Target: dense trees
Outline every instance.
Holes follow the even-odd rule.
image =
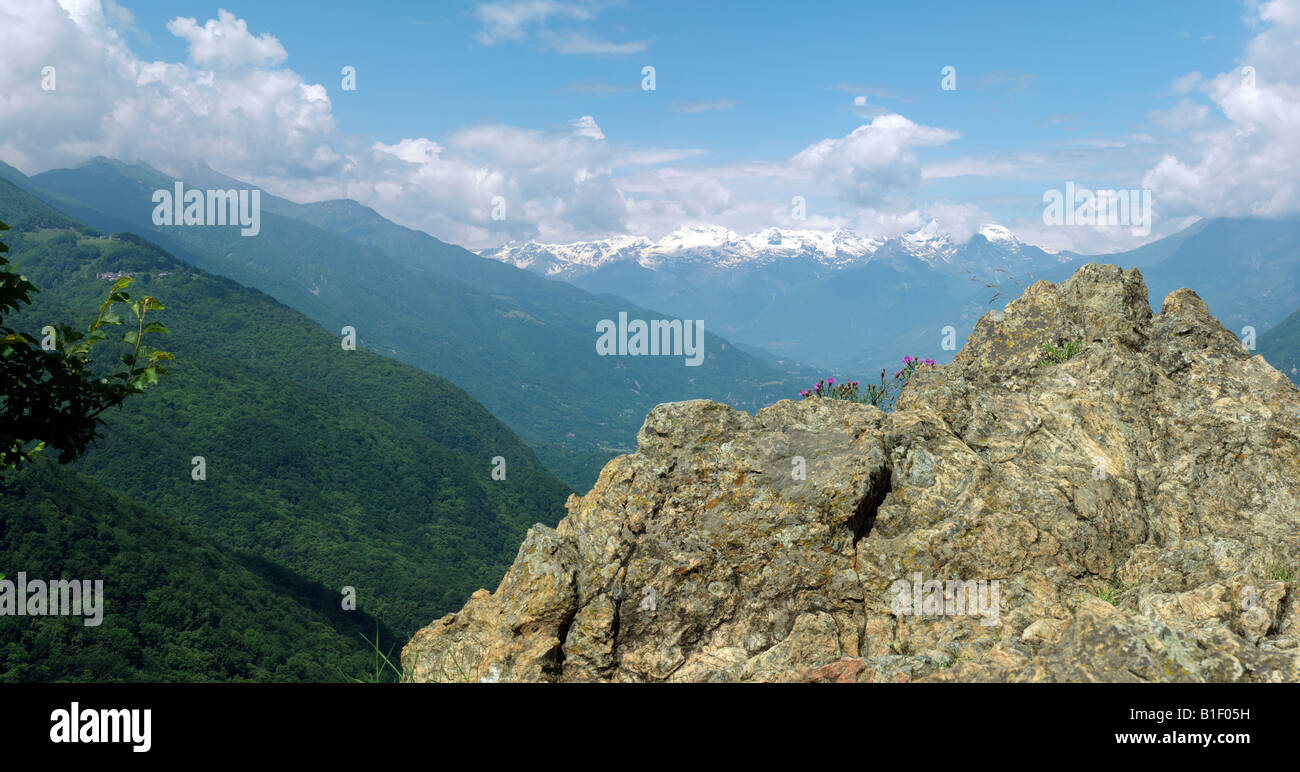
[[[12,579],[20,569],[31,578],[104,581],[103,623],[89,627],[77,616],[0,616],[0,681],[201,681],[222,680],[319,681],[361,677],[370,665],[363,635],[373,639],[377,622],[367,614],[335,612],[303,601],[311,586],[299,578],[293,588],[288,579],[241,563],[226,550],[187,531],[168,516],[102,486],[70,468],[40,458],[0,477],[0,570]],[[381,637],[391,641],[393,635],[384,629]]]
[[[44,325],[40,339],[4,326],[4,316],[31,302],[37,287],[12,269],[5,255],[9,247],[0,241],[0,470],[11,467],[47,447],[57,450],[59,462],[67,463],[79,456],[98,434],[101,413],[157,382],[158,376],[168,374],[161,363],[173,358],[171,354],[142,344],[146,335],[168,331],[158,321],[145,322],[149,312],[163,309],[162,303],[150,296],[134,301],[125,290],[133,280],[127,276],[116,280],[86,334],[64,325]],[[105,327],[122,324],[122,318],[115,310],[119,305],[129,309],[137,323],[120,337],[129,350],[120,356],[126,369],[98,375],[91,366],[90,355],[95,346],[109,340]],[[0,221],[0,232],[10,228]]]
[[[558,522],[567,488],[543,468],[531,450],[463,391],[442,379],[363,350],[343,351],[338,337],[266,295],[196,269],[137,236],[99,234],[0,181],[0,209],[9,221],[13,261],[43,291],[5,324],[31,331],[99,304],[119,273],[132,276],[140,293],[167,297],[168,348],[177,356],[171,377],[104,416],[106,428],[74,469],[36,464],[0,475],[0,573],[44,571],[55,578],[72,570],[108,572],[130,591],[116,599],[118,627],[75,629],[80,620],[0,620],[0,672],[11,678],[341,678],[340,663],[350,662],[378,630],[382,650],[401,645],[416,628],[460,606],[475,588],[496,586],[531,524]],[[157,549],[125,524],[143,511],[159,536]],[[98,511],[83,499],[89,484],[98,496],[112,490],[116,509]],[[43,670],[31,651],[57,651],[63,664]],[[356,588],[357,611],[341,609],[341,589]],[[506,458],[506,480],[493,480],[491,458]],[[203,458],[206,475],[193,474],[195,458]],[[234,595],[224,601],[212,593],[223,587]]]

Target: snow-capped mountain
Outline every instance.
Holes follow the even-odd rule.
[[[1073,256],[1051,254],[1023,242],[1004,226],[987,223],[968,239],[958,240],[933,221],[911,232],[889,239],[864,237],[848,230],[826,231],[768,228],[745,235],[714,225],[686,225],[658,240],[632,236],[569,244],[509,244],[480,254],[601,294],[620,296],[637,305],[682,318],[702,320],[737,344],[750,344],[781,356],[804,357],[827,364],[873,359],[887,340],[895,345],[916,330],[926,330],[931,337],[918,342],[932,348],[945,325],[966,331],[999,293],[996,285],[1012,280],[1025,287],[1042,271],[1051,270]]]
[[[1002,263],[1019,268],[1024,262],[1039,263],[1047,253],[1025,244],[1000,224],[984,224],[972,239],[959,244],[932,219],[926,226],[892,239],[865,237],[848,230],[824,231],[769,228],[743,236],[729,229],[712,225],[686,225],[656,241],[634,236],[622,236],[601,240],[565,244],[513,243],[480,252],[482,256],[502,261],[553,278],[571,280],[616,263],[630,262],[650,270],[660,270],[674,264],[693,263],[703,267],[720,268],[758,267],[785,261],[805,261],[813,265],[834,269],[863,265],[882,254],[910,256],[931,266],[951,266],[966,269],[1004,267]]]
[[[566,244],[510,243],[498,248],[481,251],[481,255],[556,278],[569,279],[590,273],[612,263],[631,261],[653,270],[670,263],[695,262],[720,268],[760,265],[782,260],[803,259],[829,266],[856,264],[866,260],[883,244],[884,240],[861,237],[845,229],[833,232],[769,228],[743,236],[727,228],[710,225],[685,225],[655,242],[642,237],[624,236],[601,240]]]
[[[655,243],[641,237],[621,236],[603,240],[565,244],[543,244],[531,241],[523,244],[512,242],[500,248],[481,251],[479,255],[499,260],[552,278],[571,278],[589,273],[609,264],[629,260],[636,260],[645,252],[654,247]]]

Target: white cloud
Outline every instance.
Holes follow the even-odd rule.
[[[983,223],[991,222],[992,218],[975,204],[940,201],[927,205],[926,214],[937,223],[940,230],[949,233],[956,242],[965,242],[975,234]]]
[[[271,34],[251,34],[244,21],[224,12],[203,24],[190,19],[174,19],[167,28],[188,44],[189,62],[144,61],[132,53],[95,0],[0,2],[0,157],[28,173],[75,164],[97,155],[147,163],[175,173],[202,159],[223,172],[300,201],[352,197],[410,226],[423,228],[443,238],[476,246],[509,238],[562,234],[599,235],[626,229],[627,206],[610,173],[616,162],[651,166],[702,152],[649,147],[623,151],[611,147],[594,117],[587,115],[546,131],[496,125],[467,127],[436,139],[417,137],[371,143],[339,133],[326,89],[280,66],[287,52]],[[57,67],[57,91],[42,91],[39,81],[42,66]],[[507,220],[491,218],[493,196],[507,199]]]
[[[907,192],[921,182],[921,165],[915,151],[917,147],[942,145],[958,138],[959,132],[919,125],[898,114],[878,116],[871,123],[859,127],[843,138],[822,140],[802,150],[788,162],[791,167],[811,177],[829,182],[842,199],[859,206],[878,206]]]
[[[346,194],[370,204],[399,222],[430,230],[441,237],[476,247],[507,239],[570,238],[626,231],[627,209],[622,195],[615,187],[609,170],[616,156],[593,117],[585,116],[546,132],[503,125],[471,126],[452,133],[441,144],[427,139],[409,139],[390,145],[375,143],[373,160],[383,174],[376,175],[368,166],[350,185]],[[493,199],[499,195],[506,203],[506,219],[492,220]]]
[[[883,115],[842,137],[820,140],[779,163],[750,162],[708,166],[657,168],[617,178],[619,189],[628,197],[629,227],[635,233],[658,238],[688,220],[721,221],[737,231],[750,232],[774,225],[798,228],[824,228],[853,227],[866,235],[895,235],[928,222],[910,198],[921,179],[917,148],[947,143],[957,137],[957,132],[919,125],[898,114]],[[807,220],[793,221],[791,201],[797,195],[807,202]],[[833,204],[836,199],[851,204],[847,212]]]
[[[523,40],[531,27],[544,24],[549,18],[556,17],[583,20],[593,17],[590,10],[578,4],[553,0],[503,0],[499,2],[482,3],[475,10],[475,15],[485,27],[478,34],[478,39],[485,45],[491,45],[503,41]]]
[[[648,149],[631,149],[620,152],[616,165],[622,166],[649,165],[657,165],[676,161],[707,154],[706,150],[698,148],[692,149],[672,149],[650,148]]]
[[[1288,57],[1300,55],[1299,0],[1255,5],[1256,33],[1241,64],[1256,67],[1256,84],[1245,83],[1240,68],[1207,79],[1193,73],[1175,81],[1174,90],[1189,97],[1148,117],[1172,137],[1143,135],[1072,139],[1041,150],[922,161],[926,150],[958,141],[958,131],[919,124],[861,100],[870,114],[853,131],[810,143],[783,160],[706,164],[699,148],[627,147],[608,137],[593,114],[543,129],[494,124],[469,126],[435,137],[384,137],[380,142],[339,133],[327,90],[284,67],[288,53],[276,38],[223,11],[213,20],[175,19],[167,29],[188,45],[185,62],[145,61],[134,55],[121,36],[131,21],[113,6],[89,0],[0,0],[0,157],[28,172],[77,163],[100,154],[175,170],[202,158],[220,170],[299,201],[352,197],[405,224],[477,249],[511,239],[571,241],[629,232],[660,236],[687,221],[713,221],[743,232],[778,224],[788,227],[853,227],[867,235],[896,235],[935,219],[960,238],[990,218],[974,203],[922,200],[939,180],[968,176],[1050,181],[1115,179],[1115,187],[1134,186],[1144,170],[1159,216],[1155,228],[1201,214],[1281,214],[1300,209],[1300,84]],[[518,1],[483,4],[497,9],[479,17],[492,42],[529,38],[555,41],[545,23],[588,21],[593,4]],[[1125,236],[1077,229],[1044,229],[1045,245],[1079,249],[1116,244]],[[58,67],[58,91],[41,91],[39,73],[45,64]],[[736,103],[723,99],[675,105],[678,110],[726,109]],[[808,220],[792,222],[790,202],[795,195],[807,198]],[[493,196],[507,200],[506,221],[491,218]]]
[[[583,31],[552,32],[548,30],[541,33],[541,39],[553,50],[561,54],[627,55],[647,51],[650,43],[642,41],[613,42],[596,38]]]
[[[882,106],[869,103],[867,95],[859,95],[854,97],[852,110],[857,116],[865,120],[873,120],[878,117],[892,113],[893,111]]]
[[[1033,165],[1035,160],[1021,156],[1001,156],[997,157],[962,157],[946,161],[936,162],[925,165],[922,172],[923,180],[942,179],[967,176],[1006,177],[1014,176]],[[1040,162],[1044,159],[1040,156],[1036,160]]]
[[[1183,99],[1176,105],[1166,110],[1156,110],[1151,112],[1148,117],[1153,123],[1172,131],[1184,131],[1202,126],[1206,121],[1209,115],[1209,106],[1188,99]]]
[[[27,172],[79,162],[98,153],[128,160],[147,158],[160,165],[184,162],[203,156],[242,172],[278,175],[333,171],[341,159],[330,147],[336,128],[324,87],[306,83],[291,70],[262,68],[254,64],[283,58],[283,48],[269,36],[252,37],[243,22],[227,15],[202,27],[182,23],[173,27],[188,39],[193,65],[139,60],[112,27],[101,6],[92,0],[66,1],[64,7],[50,0],[18,3],[0,1],[0,95],[0,155]],[[42,91],[39,74],[46,64],[55,68],[56,90]],[[217,70],[200,67],[199,61],[217,63]]]
[[[1171,86],[1172,90],[1177,93],[1184,94],[1190,92],[1202,79],[1202,74],[1198,71],[1193,71],[1176,79]]]
[[[174,35],[187,41],[190,60],[199,67],[212,68],[249,66],[264,67],[283,63],[287,57],[286,51],[276,38],[266,33],[256,37],[249,33],[245,22],[224,9],[219,9],[217,20],[210,19],[200,28],[194,18],[177,18],[167,23],[167,29]]]
[[[1143,185],[1153,190],[1154,206],[1161,216],[1278,216],[1300,212],[1300,73],[1293,64],[1300,56],[1300,0],[1275,0],[1253,5],[1250,21],[1261,30],[1250,42],[1239,67],[1208,80],[1200,86],[1227,121],[1222,128],[1193,134],[1194,152],[1166,155],[1143,177]]]
[[[547,25],[552,19],[571,23],[590,21],[597,16],[598,5],[592,2],[566,2],[559,0],[495,0],[477,5],[474,13],[484,27],[476,36],[481,43],[489,46],[505,41],[523,41],[535,30],[538,38],[546,47],[560,54],[593,55],[623,55],[645,52],[648,48],[648,41],[615,42],[601,39],[593,35],[584,27],[551,30]]]

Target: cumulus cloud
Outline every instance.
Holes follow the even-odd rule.
[[[865,235],[895,235],[929,222],[911,198],[922,178],[917,149],[955,140],[957,132],[917,124],[898,114],[882,115],[841,137],[817,141],[780,163],[752,162],[705,166],[656,168],[618,178],[619,188],[629,197],[630,228],[637,234],[658,237],[688,220],[722,221],[737,231],[757,230],[774,225],[797,228],[829,228],[852,227]],[[806,202],[806,220],[793,220],[791,202],[797,195]]]
[[[822,140],[802,150],[789,161],[790,167],[812,177],[829,181],[842,199],[859,206],[870,207],[883,204],[916,186],[921,180],[921,165],[915,151],[919,147],[943,145],[959,137],[959,132],[919,125],[897,113],[876,117],[871,123],[859,127],[843,138]]]
[[[592,114],[544,129],[495,124],[466,126],[438,137],[405,137],[365,140],[339,132],[325,86],[308,82],[284,65],[288,53],[274,36],[223,10],[210,20],[173,19],[166,29],[188,45],[186,62],[144,61],[130,50],[102,5],[92,0],[37,0],[17,12],[9,0],[0,0],[0,106],[0,156],[28,173],[79,163],[96,154],[144,162],[177,174],[199,159],[230,175],[298,201],[351,197],[406,225],[475,248],[524,239],[568,241],[655,229],[672,230],[687,220],[719,218],[759,228],[788,217],[792,196],[840,200],[891,212],[911,210],[908,194],[921,177],[916,149],[949,141],[957,133],[919,125],[897,114],[879,116],[845,136],[816,142],[785,161],[688,166],[674,164],[705,153],[691,148],[622,147],[611,142]],[[493,39],[509,39],[556,15],[582,16],[566,4],[521,2],[496,6],[486,17]],[[46,63],[58,67],[58,90],[42,91],[37,75]],[[810,212],[811,221],[844,223],[844,215],[823,207]],[[496,201],[504,204],[505,219],[493,218]],[[714,110],[735,104],[723,98],[709,104]]]
[[[1293,65],[1300,55],[1300,0],[1273,0],[1253,5],[1250,21],[1260,30],[1249,44],[1239,67],[1198,84],[1225,119],[1223,127],[1193,134],[1195,150],[1180,154],[1167,154],[1143,177],[1143,186],[1153,190],[1154,206],[1162,216],[1276,216],[1300,213],[1300,71]],[[1206,116],[1191,108],[1182,108],[1183,113],[1165,117],[1177,128],[1195,129]]]
[[[83,161],[93,155],[109,155],[127,160],[150,159],[161,165],[189,161],[200,154],[240,171],[256,170],[264,174],[287,175],[334,170],[341,159],[330,146],[336,127],[324,87],[307,83],[289,69],[267,69],[261,64],[284,59],[284,49],[271,36],[252,37],[243,22],[227,14],[202,26],[185,23],[171,25],[189,44],[191,64],[141,60],[130,51],[99,3],[90,0],[34,1],[15,8],[13,3],[0,3],[0,49],[6,51],[0,69],[0,155],[27,172]],[[46,65],[54,69],[55,89],[43,90],[39,74]],[[212,64],[220,69],[208,69],[199,62]]]
[[[627,207],[609,172],[616,155],[592,116],[584,116],[546,132],[503,125],[471,126],[452,133],[441,143],[426,139],[406,139],[391,145],[375,143],[366,178],[358,178],[349,186],[348,196],[363,200],[401,222],[429,229],[446,238],[476,246],[503,240],[582,238],[627,230]],[[505,219],[492,219],[495,200],[504,204]]]
[[[256,37],[249,33],[245,22],[224,9],[218,9],[218,19],[206,21],[201,28],[194,18],[175,18],[167,24],[167,29],[174,35],[187,41],[190,60],[197,66],[211,68],[249,66],[268,66],[282,63],[287,57],[286,51],[276,38],[266,33]]]
[[[647,165],[683,158],[701,151],[646,148],[625,151],[612,148],[593,116],[583,116],[545,131],[495,125],[465,127],[437,140],[415,136],[386,142],[366,142],[339,132],[326,89],[281,66],[288,54],[274,35],[249,30],[245,21],[223,10],[205,23],[183,18],[171,20],[166,29],[188,44],[186,62],[147,61],[135,56],[115,29],[125,17],[93,0],[39,0],[21,5],[0,1],[0,157],[28,173],[75,164],[97,155],[148,163],[176,174],[201,159],[223,172],[300,201],[339,197],[355,198],[412,227],[420,227],[449,240],[479,246],[509,238],[529,238],[560,234],[595,237],[627,228],[627,206],[610,173],[615,164]],[[40,73],[47,64],[57,70],[56,90],[42,90]],[[494,197],[505,199],[506,220],[492,219]]]

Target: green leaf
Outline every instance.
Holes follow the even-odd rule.
[[[165,326],[158,322],[151,322],[145,326],[143,332],[146,333],[168,333],[169,331]]]

